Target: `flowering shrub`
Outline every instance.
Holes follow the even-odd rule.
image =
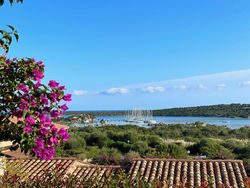
[[[56,118],[62,115],[62,111],[68,110],[67,104],[62,104],[63,101],[67,102],[71,101],[71,94],[64,94],[65,87],[53,80],[49,81],[48,86],[41,83],[41,81],[44,77],[44,64],[40,61],[36,62],[34,58],[20,59],[8,59],[4,56],[0,56],[0,133],[1,137],[0,140],[12,140],[14,145],[13,149],[21,148],[25,153],[29,152],[30,154],[35,155],[41,159],[46,160],[53,158],[55,151],[54,147],[61,141],[67,141],[70,137],[66,129],[62,128],[59,131],[52,122],[51,117]],[[16,117],[18,120],[17,124],[11,122],[11,118]]]

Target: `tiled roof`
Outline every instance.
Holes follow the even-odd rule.
[[[43,175],[45,171],[52,170],[61,175],[64,175],[68,173],[72,169],[74,164],[77,160],[73,159],[65,158],[58,158],[50,160],[46,160],[48,161],[32,158],[28,159],[24,159],[22,160],[16,159],[8,159],[7,161],[7,165],[9,165],[11,169],[12,168],[18,169],[24,176],[23,178],[26,179],[34,179],[38,176],[42,176]]]
[[[145,182],[151,182],[156,179],[160,179],[167,182],[171,185],[178,185],[188,183],[190,187],[201,186],[201,182],[206,182],[210,179],[216,183],[212,186],[217,188],[220,183],[236,188],[239,187],[244,187],[243,182],[247,176],[245,169],[241,160],[192,160],[170,159],[134,159],[132,164],[129,170],[129,172],[133,178],[140,174]]]
[[[109,176],[111,174],[115,174],[123,167],[119,166],[111,166],[93,165],[81,165],[83,166],[78,166],[73,172],[73,176],[78,177],[76,178],[87,180],[85,181],[92,179],[92,180],[98,178],[99,182],[100,181],[105,177]]]
[[[134,159],[131,165],[126,168],[126,171],[132,179],[139,175],[145,182],[151,182],[159,179],[171,185],[189,184],[191,187],[200,186],[202,182],[206,182],[210,179],[216,183],[212,186],[215,188],[221,183],[236,188],[244,187],[243,182],[247,176],[242,160],[197,160],[175,159]],[[33,179],[38,176],[43,175],[45,170],[54,170],[61,175],[70,174],[80,179],[88,180],[96,179],[100,180],[106,176],[117,173],[121,166],[106,166],[89,164],[75,159],[65,158],[58,158],[46,161],[32,158],[30,159],[25,159],[21,160],[13,159],[7,159],[7,164],[13,164],[14,167],[20,169],[24,175],[24,179],[28,178]]]
[[[19,149],[12,151],[8,149],[9,150],[4,150],[0,152],[0,154],[1,154],[7,157],[12,157],[18,159],[24,158],[28,158],[31,157],[27,154],[26,156],[23,152],[20,151],[22,150]]]

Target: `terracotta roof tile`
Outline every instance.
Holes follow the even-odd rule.
[[[82,181],[95,180],[102,181],[103,179],[111,174],[116,174],[121,168],[122,170],[121,166],[110,166],[92,165],[82,165],[84,166],[79,166],[76,168],[75,169],[72,174],[76,177]]]
[[[188,183],[192,187],[201,186],[201,182],[207,182],[210,178],[216,183],[211,187],[217,187],[220,183],[237,188],[238,187],[244,187],[243,181],[247,176],[241,160],[201,160],[161,159],[134,159],[129,171],[133,179],[140,171],[143,179],[147,182],[151,182],[156,179],[161,179],[161,180],[170,184],[170,187],[174,185],[178,185]]]
[[[69,169],[73,167],[72,164],[73,166],[74,161],[77,161],[74,159],[64,158],[60,158],[49,160],[48,161],[32,158],[28,159],[7,159],[7,165],[10,165],[11,169],[12,168],[20,169],[21,173],[25,176],[22,178],[27,179],[35,179],[35,178],[43,175],[45,171],[50,170],[56,170],[56,172],[62,175],[65,175]]]
[[[163,180],[164,184],[169,183],[171,188],[173,185],[188,184],[192,187],[201,186],[201,183],[212,179],[215,183],[212,187],[217,187],[220,183],[237,188],[241,188],[244,187],[243,181],[247,176],[242,160],[197,160],[175,159],[134,159],[131,165],[125,171],[131,176],[129,177],[134,178],[140,175],[143,180],[147,182],[151,182],[157,179]],[[34,179],[35,177],[43,175],[45,170],[55,170],[57,167],[57,172],[61,175],[70,174],[82,180],[92,180],[97,179],[101,181],[107,176],[111,174],[116,174],[123,167],[119,166],[111,166],[95,165],[82,162],[75,159],[65,158],[57,158],[52,160],[44,161],[33,158],[31,159],[26,159],[22,160],[14,159],[8,159],[7,163],[12,165],[16,168],[20,168],[25,176],[24,178]]]
[[[11,151],[8,149],[9,150],[4,150],[0,152],[0,154],[1,154],[7,157],[11,157],[20,159],[23,158],[28,158],[31,157],[27,154],[26,156],[23,152],[22,153],[20,149],[14,150],[16,151]]]

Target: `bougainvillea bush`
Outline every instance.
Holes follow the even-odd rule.
[[[27,152],[40,158],[47,160],[53,158],[55,151],[55,146],[59,144],[59,142],[68,140],[70,136],[66,129],[62,128],[58,130],[52,122],[51,117],[56,118],[62,115],[62,111],[69,109],[65,103],[71,101],[71,94],[64,94],[65,87],[53,80],[49,81],[48,85],[46,85],[41,82],[44,77],[44,65],[42,61],[38,61],[36,62],[34,58],[16,59],[18,58],[9,59],[5,56],[0,56],[0,140],[9,140],[13,141],[13,149],[20,147],[22,151]],[[17,118],[18,122],[12,122],[12,118]]]

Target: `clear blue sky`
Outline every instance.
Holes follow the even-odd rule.
[[[201,0],[85,0],[66,1],[61,0],[24,0],[24,4],[19,4],[12,7],[7,2],[0,10],[0,29],[8,24],[13,25],[19,32],[21,41],[13,44],[8,55],[12,57],[34,57],[38,60],[43,60],[46,66],[46,81],[53,79],[65,84],[69,93],[74,93],[73,100],[70,105],[70,110],[126,109],[136,106],[146,108],[161,108],[179,106],[187,106],[235,102],[250,103],[250,44],[250,0],[244,0],[211,0],[207,1]],[[223,78],[224,72],[234,72],[226,74],[226,78]],[[216,73],[223,73],[219,75],[205,76]],[[236,71],[245,70],[244,75]],[[202,76],[197,78],[189,78],[194,76]],[[236,83],[232,87],[230,83]],[[233,77],[227,75],[238,75]]]

